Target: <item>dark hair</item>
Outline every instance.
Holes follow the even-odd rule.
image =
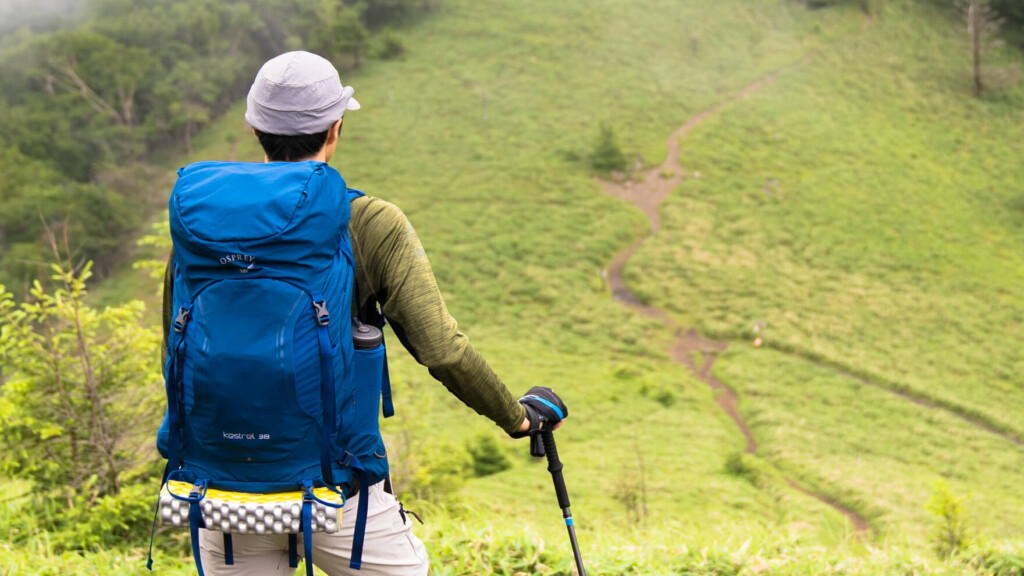
[[[280,135],[266,133],[256,130],[257,137],[269,160],[274,162],[287,161],[297,161],[310,158],[323,148],[326,143],[329,129],[313,134],[291,135]]]

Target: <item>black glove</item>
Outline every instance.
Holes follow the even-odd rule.
[[[545,387],[532,387],[519,401],[525,408],[529,422],[529,431],[512,435],[516,438],[527,436],[532,432],[540,430],[550,430],[568,415],[567,405],[549,388]]]

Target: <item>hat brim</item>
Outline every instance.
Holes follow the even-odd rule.
[[[281,135],[298,135],[319,133],[327,129],[341,118],[347,110],[358,110],[362,107],[359,102],[351,96],[341,99],[330,106],[320,110],[278,110],[258,104],[251,93],[247,99],[247,109],[245,115],[245,119],[250,126],[262,132]]]

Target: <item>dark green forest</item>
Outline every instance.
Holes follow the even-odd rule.
[[[245,94],[258,66],[272,55],[299,48],[319,52],[346,68],[358,67],[366,58],[398,56],[403,48],[391,26],[431,7],[428,0],[361,0],[357,2],[280,0],[94,0],[80,3],[43,3],[44,12],[13,13],[19,3],[12,4],[0,37],[0,282],[20,292],[39,274],[41,263],[50,261],[46,230],[68,239],[75,261],[93,260],[97,276],[102,279],[124,260],[128,246],[160,195],[146,189],[154,153],[190,151],[195,134]]]

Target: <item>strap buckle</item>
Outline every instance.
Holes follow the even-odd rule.
[[[327,307],[326,301],[320,300],[322,301],[314,301],[313,305],[317,319],[318,326],[327,326],[330,321],[330,316]]]
[[[177,315],[173,323],[173,328],[175,332],[180,333],[184,332],[185,328],[190,320],[192,312],[184,307],[180,307]]]
[[[313,502],[318,500],[314,495],[313,490],[313,486],[312,482],[308,481],[303,481],[299,483],[301,487],[302,491],[302,497],[303,503],[307,503],[312,504]]]
[[[194,484],[189,495],[189,502],[199,502],[205,498],[207,491],[207,481],[204,479],[198,479]]]

